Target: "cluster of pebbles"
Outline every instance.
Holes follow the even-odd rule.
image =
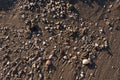
[[[97,22],[88,22],[81,18],[79,12],[76,7],[70,2],[75,0],[25,0],[24,3],[19,5],[18,9],[20,12],[20,18],[21,18],[25,25],[24,29],[10,29],[10,27],[0,27],[0,33],[4,33],[2,38],[0,37],[1,38],[0,49],[1,52],[7,49],[0,60],[2,66],[0,68],[0,79],[7,80],[14,80],[18,79],[23,80],[23,79],[30,80],[52,80],[51,74],[55,72],[55,67],[57,68],[54,62],[57,60],[63,60],[68,63],[80,65],[81,69],[81,73],[76,75],[76,79],[74,80],[80,80],[84,78],[85,78],[85,71],[82,71],[84,67],[90,68],[90,66],[94,66],[96,68],[95,62],[94,62],[101,51],[108,51],[109,49],[109,44],[107,38],[106,39],[104,28],[97,27]],[[106,22],[106,26],[110,26],[110,30],[112,30],[112,27],[109,22]],[[89,28],[92,26],[96,26],[96,30]],[[12,57],[16,57],[14,56],[20,56],[18,57],[12,60]],[[13,35],[11,38],[9,34]],[[65,79],[61,78],[59,79],[63,80]],[[13,48],[18,47],[15,49]],[[5,44],[4,46],[2,45]]]

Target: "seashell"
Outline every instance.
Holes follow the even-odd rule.
[[[83,59],[82,62],[83,65],[87,65],[87,64],[91,63],[90,59]]]

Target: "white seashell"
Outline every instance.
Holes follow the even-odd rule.
[[[91,61],[88,59],[83,59],[82,62],[83,65],[89,64]]]

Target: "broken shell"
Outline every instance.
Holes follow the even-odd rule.
[[[84,65],[91,63],[90,59],[83,59],[82,62],[83,66]]]

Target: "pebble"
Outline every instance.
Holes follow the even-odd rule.
[[[112,70],[113,69],[116,67],[112,66]]]
[[[104,31],[105,30],[101,29],[99,30],[100,34],[104,33]]]
[[[85,78],[85,73],[82,71],[80,74],[81,79]]]
[[[63,77],[61,75],[60,80],[63,80]]]
[[[0,50],[1,52],[3,48],[0,48]]]
[[[109,25],[111,23],[108,21],[106,21],[106,25]]]
[[[25,19],[27,17],[25,16],[27,15],[23,14],[21,15],[22,19]]]
[[[113,29],[113,27],[109,27],[109,30],[112,31]]]
[[[106,49],[109,48],[108,41],[103,42],[105,43],[104,46]]]
[[[39,75],[40,80],[44,77],[43,76],[40,72]]]
[[[77,52],[78,57],[81,53],[79,52]]]
[[[45,64],[46,67],[50,66],[52,64],[51,60],[48,59]]]
[[[63,56],[63,59],[66,60],[69,58],[67,56]]]
[[[79,76],[76,76],[75,80],[79,80]]]
[[[49,60],[53,59],[53,54],[52,54],[50,55],[49,55],[48,59],[51,59]]]
[[[94,43],[96,44],[93,46],[98,47],[99,46],[98,43]]]
[[[33,62],[32,68],[35,68],[36,66],[35,62],[34,64]]]
[[[46,45],[46,43],[47,42],[43,41],[43,45]]]
[[[76,47],[74,47],[73,50],[75,51],[79,48]]]

